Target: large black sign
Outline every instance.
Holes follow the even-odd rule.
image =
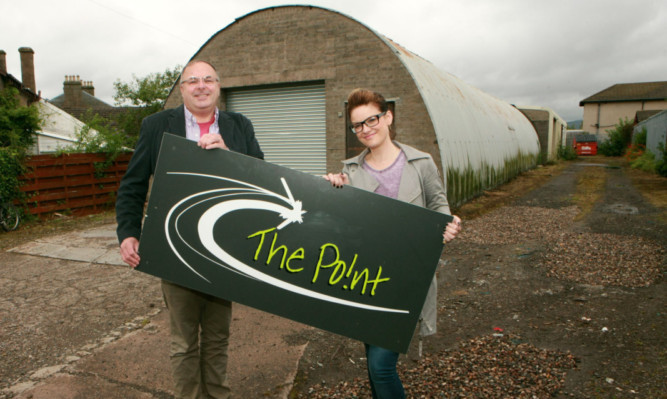
[[[441,233],[452,217],[351,187],[335,189],[324,179],[225,150],[201,150],[196,143],[165,133],[160,153],[140,242],[141,263],[138,270],[196,290],[250,306],[326,330],[403,353],[407,350],[443,247]]]

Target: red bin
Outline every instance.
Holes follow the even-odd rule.
[[[597,155],[597,137],[593,135],[589,134],[581,134],[573,137],[573,147],[577,155]]]

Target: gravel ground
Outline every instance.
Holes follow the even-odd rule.
[[[555,242],[563,232],[568,231],[569,227],[573,222],[578,210],[576,206],[571,206],[561,209],[556,209],[522,206],[514,206],[500,209],[476,219],[465,222],[464,228],[457,240],[483,245],[503,245],[512,244],[517,245],[527,241],[536,240],[547,242]]]
[[[653,240],[637,236],[633,236],[572,231],[569,227],[574,224],[574,219],[578,213],[577,207],[573,206],[562,209],[556,209],[519,206],[506,208],[469,222],[459,239],[468,242],[487,245],[494,244],[498,245],[519,244],[538,238],[548,246],[542,265],[548,269],[548,275],[584,284],[635,287],[649,286],[661,276],[660,268],[665,254],[661,245]]]
[[[664,258],[664,251],[659,244],[651,240],[640,237],[632,237],[607,234],[588,234],[572,233],[562,235],[550,248],[545,257],[544,264],[549,270],[548,275],[585,284],[608,286],[639,287],[646,287],[656,282],[661,276],[660,268]]]
[[[398,370],[406,391],[406,395],[411,398],[536,398],[548,398],[561,387],[565,377],[565,372],[575,366],[574,355],[554,351],[542,350],[523,342],[521,337],[514,335],[506,335],[498,331],[494,334],[462,342],[457,350],[447,351],[425,356],[414,366],[407,368],[404,363],[399,365]],[[301,398],[367,398],[371,396],[366,378],[356,378],[350,382],[342,382],[332,387],[318,384],[309,389],[308,394],[299,396]]]

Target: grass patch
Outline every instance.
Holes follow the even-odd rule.
[[[580,209],[580,213],[575,218],[575,220],[583,220],[590,212],[595,204],[601,197],[604,192],[607,178],[607,174],[606,169],[598,166],[587,166],[582,168],[577,174],[576,183],[576,191],[572,198],[574,204]]]

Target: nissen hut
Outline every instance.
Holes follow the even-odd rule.
[[[210,61],[220,73],[222,89],[220,108],[242,113],[251,119],[267,161],[308,173],[321,174],[340,171],[342,160],[359,152],[359,142],[347,127],[345,103],[348,94],[353,88],[364,87],[383,93],[391,103],[395,116],[396,139],[430,153],[443,172],[450,202],[456,205],[536,165],[540,149],[537,135],[530,121],[516,108],[465,83],[353,19],[334,11],[312,6],[282,6],[262,9],[241,17],[211,37],[192,57]],[[167,107],[177,106],[181,101],[179,89],[175,85],[167,101]]]

